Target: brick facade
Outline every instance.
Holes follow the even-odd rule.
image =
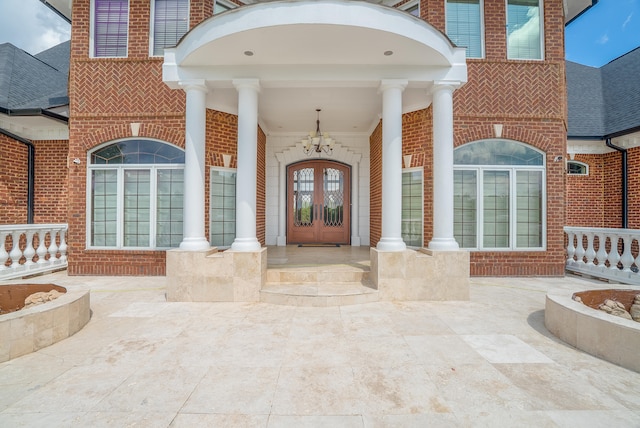
[[[23,224],[27,222],[27,146],[0,133],[0,220],[0,224]]]
[[[505,0],[484,0],[485,36],[485,59],[468,59],[468,83],[454,93],[454,146],[458,146],[483,139],[495,138],[493,124],[503,124],[502,138],[520,141],[544,151],[546,155],[547,215],[547,251],[512,251],[508,252],[476,251],[471,254],[471,274],[476,276],[541,275],[557,276],[564,274],[564,235],[562,229],[565,223],[565,175],[564,162],[555,161],[557,156],[566,156],[566,95],[564,60],[564,30],[562,2],[550,0],[544,1],[545,59],[541,61],[521,61],[507,60],[506,22]],[[422,166],[424,170],[424,242],[426,246],[433,235],[432,213],[433,209],[433,181],[431,172],[433,160],[432,112],[430,108],[403,115],[403,155],[412,154],[412,167]],[[371,245],[375,246],[380,238],[378,226],[381,208],[381,165],[380,125],[371,137]],[[445,1],[422,0],[420,15],[439,30],[445,31]]]

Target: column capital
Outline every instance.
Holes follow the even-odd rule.
[[[404,91],[404,90],[408,84],[408,80],[404,79],[384,79],[380,81],[379,92],[384,92],[385,90],[395,88]]]
[[[207,93],[209,90],[206,85],[206,81],[203,79],[194,79],[190,80],[181,81],[177,84],[185,91],[191,90],[195,90]]]
[[[462,82],[458,81],[434,80],[433,85],[431,92],[433,93],[437,91],[444,90],[449,90],[452,92],[462,86]]]
[[[258,92],[260,92],[261,88],[259,79],[255,78],[247,78],[245,79],[233,79],[232,82],[233,86],[238,90],[242,88],[248,88],[253,89]]]

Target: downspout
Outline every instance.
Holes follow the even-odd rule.
[[[611,143],[611,138],[606,138],[605,142],[606,146],[616,150],[621,153],[622,167],[622,208],[622,228],[624,229],[628,228],[628,170],[627,149],[616,146]]]
[[[27,203],[27,224],[33,224],[35,184],[35,147],[32,141],[16,135],[0,127],[0,133],[6,135],[6,136],[26,145],[28,152],[28,179],[27,186],[28,184]]]

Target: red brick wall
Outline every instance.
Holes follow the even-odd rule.
[[[27,146],[0,133],[0,224],[23,224],[27,222]]]
[[[485,24],[485,58],[468,60],[468,83],[454,93],[454,138],[456,147],[466,143],[495,137],[492,124],[503,124],[503,138],[511,139],[531,145],[546,153],[547,209],[547,251],[487,252],[471,252],[471,275],[562,275],[564,271],[564,234],[562,229],[565,222],[565,173],[564,162],[554,162],[555,156],[566,156],[566,92],[564,76],[564,28],[561,2],[557,0],[546,0],[544,4],[545,27],[545,59],[541,61],[506,61],[506,13],[504,0],[484,0]],[[423,166],[425,181],[424,211],[425,215],[424,240],[426,246],[432,237],[433,185],[431,175],[432,161],[432,118],[430,109],[403,115],[403,155],[413,154],[412,166]],[[381,131],[379,126],[371,137],[371,245],[375,246],[380,237],[379,227],[381,207],[381,158]],[[445,2],[438,0],[421,0],[421,15],[434,27],[445,31]]]
[[[75,0],[72,33],[72,47],[69,91],[71,104],[69,157],[83,159],[81,165],[71,167],[69,175],[69,274],[77,275],[165,275],[165,251],[86,250],[86,165],[87,153],[100,144],[117,139],[131,137],[130,122],[142,123],[138,137],[156,138],[184,148],[184,133],[185,95],[183,91],[169,89],[162,81],[162,58],[149,57],[149,31],[150,9],[148,0],[130,0],[130,16],[128,56],[124,58],[90,58],[89,50],[90,17],[89,10],[90,0]],[[206,113],[205,182],[205,235],[209,237],[209,171],[211,166],[223,166],[222,154],[232,154],[231,168],[235,168],[237,159],[237,116],[208,109]],[[264,214],[265,159],[264,148],[266,138],[260,129],[258,145],[258,239],[264,244],[265,219]],[[190,27],[211,16],[213,5],[211,1],[191,0]]]
[[[257,164],[256,215],[257,228],[256,231],[256,237],[262,246],[266,246],[266,136],[262,129],[258,126],[257,159]]]
[[[34,207],[34,223],[66,223],[68,204],[67,190],[68,168],[67,164],[68,144],[66,140],[34,141],[35,149],[35,184]]]
[[[622,228],[622,172],[621,153],[617,152],[595,155],[577,154],[574,160],[589,164],[589,175],[568,175],[566,188],[567,202],[567,225],[572,226]],[[628,194],[628,227],[634,229],[640,228],[640,147],[628,149],[628,182],[627,186]]]
[[[382,122],[380,122],[370,137],[370,246],[375,247],[381,236],[382,197]]]

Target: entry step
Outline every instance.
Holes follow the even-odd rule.
[[[260,292],[260,300],[265,303],[295,306],[309,306],[320,307],[353,305],[358,304],[375,302],[379,300],[379,296],[378,291],[369,286],[368,280],[364,282],[353,282],[315,283],[311,282],[297,283],[291,282],[267,283]]]

